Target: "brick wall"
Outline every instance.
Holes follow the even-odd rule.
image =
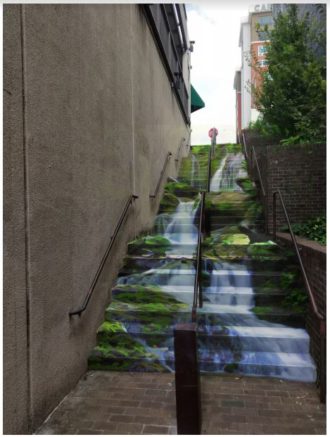
[[[269,233],[273,231],[273,191],[281,190],[283,198],[291,223],[298,223],[326,213],[326,144],[284,146],[276,144],[276,139],[264,139],[251,131],[244,131],[246,144],[245,151],[248,162],[249,172],[259,188],[260,198],[264,207],[266,227]],[[315,242],[297,237],[301,257],[318,309],[322,315],[326,316],[326,247],[322,246]],[[310,307],[306,319],[306,327],[310,336],[310,351],[318,367],[320,366],[320,322],[314,315]],[[286,224],[282,208],[277,200],[277,215],[276,222],[278,227]],[[285,243],[292,246],[291,237],[287,234],[278,234]],[[256,154],[259,170],[253,157],[253,146]],[[264,188],[265,196],[262,192],[260,179]]]
[[[245,133],[246,143],[246,150],[249,162],[250,173],[255,180],[260,180],[254,160],[251,158],[253,145],[255,150],[266,195],[262,199],[264,206],[267,229],[271,231],[273,222],[273,191],[280,190],[290,218],[292,223],[298,223],[325,213],[326,209],[326,144],[285,146],[279,145],[273,145],[271,140],[264,140],[254,134]],[[277,225],[281,226],[286,224],[282,210],[278,201],[277,216]]]
[[[296,237],[301,257],[314,297],[318,309],[322,316],[326,316],[326,247],[312,241],[298,237]],[[310,351],[318,367],[320,364],[320,323],[310,307],[308,313],[307,313],[306,326],[310,336]],[[287,234],[278,233],[278,236],[282,242],[291,245],[291,237]]]

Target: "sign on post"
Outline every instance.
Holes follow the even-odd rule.
[[[209,130],[208,134],[211,139],[212,155],[213,157],[214,155],[214,150],[216,143],[216,137],[218,134],[218,129],[214,127]]]

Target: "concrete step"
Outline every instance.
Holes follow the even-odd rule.
[[[268,271],[273,270],[279,272],[290,270],[295,271],[299,270],[296,263],[288,261],[288,259],[272,260],[253,260],[249,259],[239,260],[230,260],[223,263],[219,261],[215,261],[211,260],[206,257],[203,257],[202,270],[210,272],[214,267],[218,270],[229,266],[234,269],[238,269],[247,270],[251,272]],[[191,269],[195,267],[195,260],[191,258],[178,258],[175,256],[161,257],[163,256],[154,256],[150,257],[138,256],[126,256],[124,260],[124,264],[122,271],[134,273],[142,272],[151,269],[175,266],[181,268]]]
[[[201,346],[198,351],[199,368],[201,372],[226,373],[266,376],[274,376],[286,379],[309,382],[316,382],[316,368],[309,355],[302,353],[276,352],[264,352],[223,349],[217,352],[206,350]],[[137,339],[127,338],[127,334],[117,334],[107,348],[96,347],[89,358],[89,369],[137,371],[175,371],[174,352],[171,345],[165,343],[148,345],[145,338]],[[130,342],[135,346],[128,357],[124,348],[117,348],[120,344],[124,345]]]
[[[268,327],[262,326],[243,327],[245,326],[231,326],[203,327],[199,326],[197,336],[199,349],[206,349],[215,354],[225,350],[235,352],[240,351],[269,352],[305,354],[309,354],[309,337],[305,330],[300,328],[291,328],[278,325],[272,325]],[[173,336],[175,324],[163,326],[156,326],[157,321],[152,327],[144,324],[123,322],[123,327],[126,334],[136,341],[139,341],[151,347],[158,347],[167,348],[172,351],[174,347]],[[114,334],[106,335],[101,332],[98,336],[98,342],[111,340]]]

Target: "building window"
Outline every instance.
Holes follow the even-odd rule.
[[[259,45],[258,48],[258,54],[259,58],[261,56],[267,55],[266,54],[268,50],[268,49],[267,45]]]
[[[273,24],[273,20],[272,16],[262,16],[257,19],[257,23],[261,26],[266,26],[264,25],[272,26]]]
[[[269,61],[264,59],[262,61],[261,59],[258,63],[260,67],[267,67],[269,65]]]

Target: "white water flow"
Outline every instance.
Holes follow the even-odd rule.
[[[242,165],[244,158],[243,153],[234,154],[229,152],[222,160],[218,169],[212,178],[210,186],[210,191],[217,192],[221,190],[238,191],[242,191],[241,187],[236,183],[236,179],[240,177],[246,176],[246,172],[242,169]]]
[[[221,161],[220,163],[220,167],[218,168],[216,172],[213,176],[210,183],[210,191],[212,192],[219,191],[220,184],[222,177],[223,170],[225,166],[228,156],[227,154]]]
[[[170,214],[166,213],[162,213],[157,216],[156,217],[154,225],[156,230],[157,234],[164,234],[169,224],[172,220],[172,218]]]
[[[211,274],[210,286],[205,289],[205,302],[202,312],[210,312],[222,315],[221,324],[226,327],[228,338],[245,338],[244,342],[249,342],[250,348],[240,351],[239,365],[258,365],[269,366],[269,376],[275,376],[287,379],[294,377],[302,381],[308,381],[313,380],[309,369],[305,369],[306,364],[312,366],[312,361],[309,356],[309,337],[304,329],[288,327],[279,323],[274,323],[259,319],[251,310],[254,306],[254,293],[251,281],[251,274],[245,266],[236,266],[225,262],[215,264]],[[212,355],[214,364],[220,367],[224,362],[233,360],[233,350],[226,349]],[[216,326],[205,326],[210,336],[215,334],[220,327]],[[210,351],[206,349],[201,351],[201,356],[210,359]],[[290,353],[283,347],[284,343],[289,341],[294,340],[290,346]],[[296,367],[301,367],[300,371]],[[269,346],[271,343],[271,352]]]
[[[200,168],[199,163],[196,157],[192,153],[192,157],[191,174],[191,178],[190,182],[191,186],[195,186],[196,182],[199,183]]]
[[[174,214],[172,220],[167,227],[164,235],[171,243],[176,244],[197,244],[198,232],[197,228],[194,224],[195,215],[197,210],[197,208],[194,209],[194,201],[184,202],[180,201]]]

